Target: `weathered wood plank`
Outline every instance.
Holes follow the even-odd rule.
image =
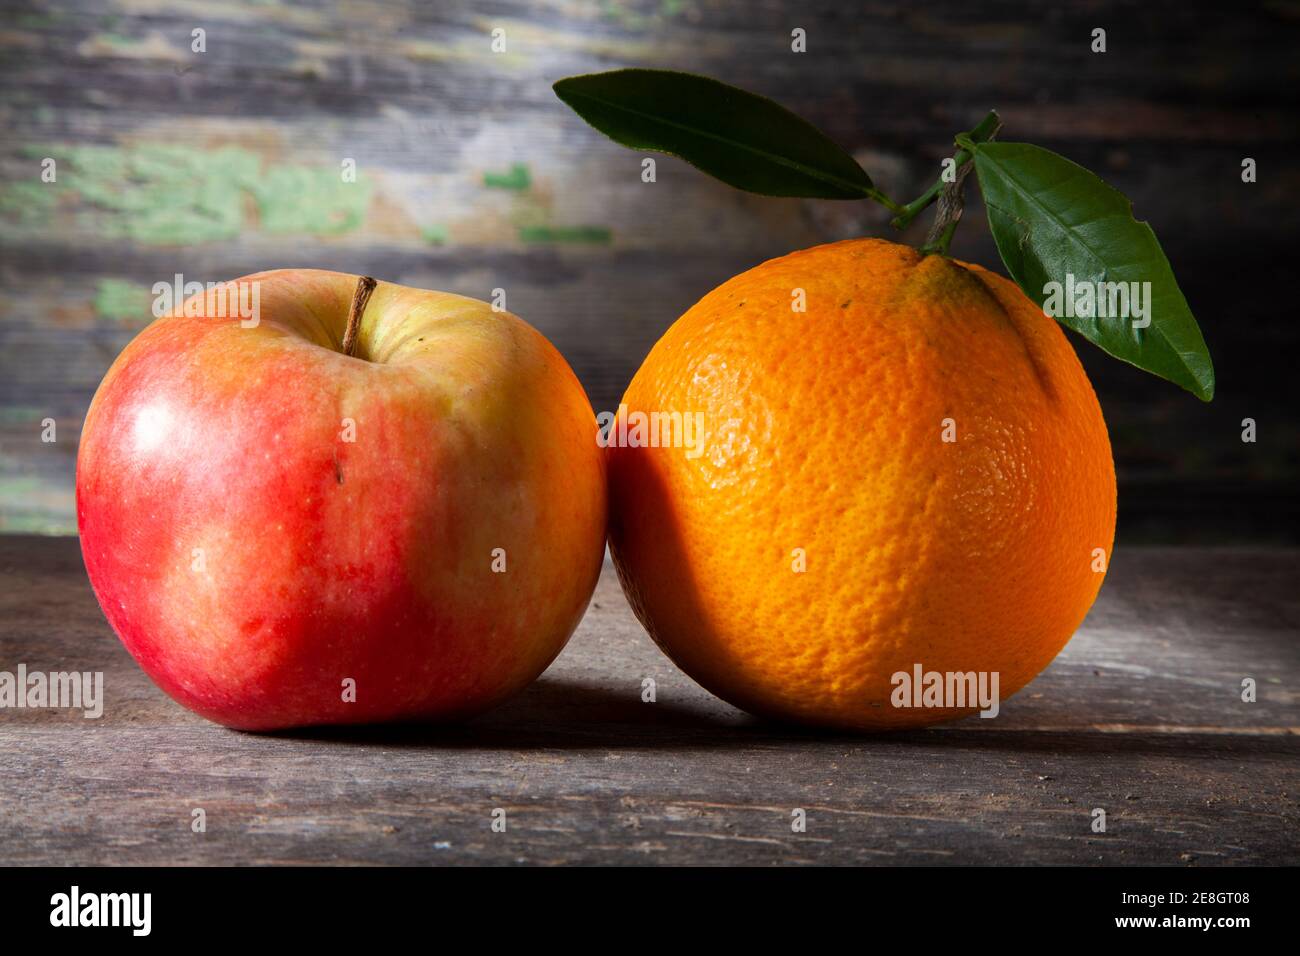
[[[1297,542],[1292,486],[1300,475],[1300,430],[1287,384],[1298,331],[1278,302],[1275,277],[1291,272],[1290,236],[1300,208],[1295,102],[1300,22],[1272,3],[1053,5],[1031,14],[1021,5],[938,3],[702,3],[697,0],[308,3],[55,0],[15,11],[0,33],[0,346],[0,531],[71,532],[74,445],[84,410],[103,371],[147,317],[148,288],[178,272],[205,282],[293,264],[333,268],[482,297],[502,286],[513,309],[544,331],[570,360],[598,409],[613,408],[648,347],[686,306],[727,277],[768,257],[833,239],[888,232],[883,212],[865,204],[769,200],[733,192],[671,158],[661,158],[654,186],[639,182],[639,158],[590,131],[551,95],[550,83],[566,74],[630,65],[702,71],[781,99],[850,148],[892,194],[918,193],[950,146],[949,135],[998,106],[1006,133],[1065,152],[1122,188],[1157,229],[1216,357],[1221,395],[1211,408],[1078,343],[1111,423],[1124,502],[1144,505],[1122,516],[1121,534]],[[973,201],[953,254],[996,268],[998,259]],[[1238,166],[1246,154],[1259,161],[1259,183],[1242,185]],[[1238,437],[1244,416],[1259,421],[1260,441],[1244,446]],[[358,161],[358,183],[344,187],[337,174],[343,157]],[[1107,28],[1110,53],[1087,52],[1092,28]],[[57,185],[38,180],[43,157],[59,161]],[[792,28],[808,31],[808,53],[790,53]],[[59,422],[59,442],[39,441],[45,417]],[[507,52],[490,52],[492,28],[506,29]],[[207,52],[190,51],[193,28],[206,29]]]
[[[973,719],[928,731],[873,737],[826,735],[757,722],[708,695],[662,657],[633,618],[608,566],[580,631],[546,675],[511,703],[460,727],[382,727],[258,736],[227,731],[189,714],[156,690],[116,641],[94,602],[72,539],[0,538],[0,670],[103,670],[107,703],[99,721],[55,710],[0,710],[0,863],[647,863],[714,864],[824,863],[1021,863],[1300,864],[1300,644],[1300,578],[1295,550],[1119,549],[1097,607],[1061,657],[992,720]],[[1241,678],[1258,681],[1258,703],[1240,702]],[[190,832],[191,811],[201,806],[207,813],[207,833]],[[1090,812],[1107,809],[1107,833],[1090,832]],[[641,703],[641,680],[657,681],[657,703]],[[790,832],[794,808],[808,812],[807,833]],[[489,829],[495,807],[507,812],[506,833]]]

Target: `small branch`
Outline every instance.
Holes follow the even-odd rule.
[[[920,251],[924,256],[935,253],[946,255],[956,228],[962,216],[964,208],[964,183],[972,168],[971,164],[964,164],[957,171],[955,180],[947,185],[939,196],[937,210],[934,222]]]
[[[891,212],[897,215],[904,213],[904,207],[895,202],[882,192],[873,187],[867,191],[867,197],[886,207]]]
[[[904,229],[923,211],[932,203],[946,184],[940,178],[926,190],[924,194],[905,206],[900,214],[890,222],[892,226],[900,231]]]
[[[360,276],[358,280],[351,303],[342,345],[342,352],[346,355],[354,357],[361,321],[371,295],[377,284],[377,280],[368,276]]]
[[[1002,126],[1000,119],[995,111],[990,111],[982,121],[973,129],[956,137],[957,144],[962,147],[952,158],[956,169],[958,182],[962,179],[962,171],[973,157],[973,150],[967,147],[991,140]],[[932,204],[951,183],[945,182],[941,176],[920,197],[903,207],[901,211],[890,224],[900,231],[904,229],[922,212]]]

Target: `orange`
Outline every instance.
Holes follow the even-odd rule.
[[[1108,435],[1095,394],[1062,329],[1009,281],[978,266],[879,240],[853,240],[815,247],[764,263],[714,289],[677,321],[654,347],[626,391],[610,450],[611,551],[632,607],[655,641],[686,673],[716,695],[754,714],[861,730],[917,726],[974,713],[974,698],[930,698],[940,706],[898,706],[905,683],[896,674],[997,675],[999,698],[1011,696],[1050,663],[1082,621],[1099,591],[1113,541],[1117,492]],[[703,437],[686,435],[673,413],[702,424]]]

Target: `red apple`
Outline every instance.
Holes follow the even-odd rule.
[[[82,549],[90,581],[109,622],[144,670],[175,700],[213,721],[244,729],[462,716],[487,708],[535,680],[562,648],[586,609],[602,563],[605,526],[605,477],[592,408],[568,364],[541,334],[516,317],[469,298],[381,283],[368,301],[357,276],[314,270],[284,270],[253,275],[198,296],[146,328],[112,364],[87,413],[77,461],[77,507]],[[258,307],[256,321],[234,308],[240,292]]]

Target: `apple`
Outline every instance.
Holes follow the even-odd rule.
[[[211,287],[145,328],[113,363],[91,403],[81,436],[76,481],[79,534],[89,579],[107,619],[135,660],[166,693],[198,714],[232,728],[266,730],[323,724],[454,718],[484,710],[534,681],[561,650],[585,611],[602,565],[606,514],[605,472],[591,404],[566,361],[540,333],[516,317],[469,298],[318,270],[279,270]]]

